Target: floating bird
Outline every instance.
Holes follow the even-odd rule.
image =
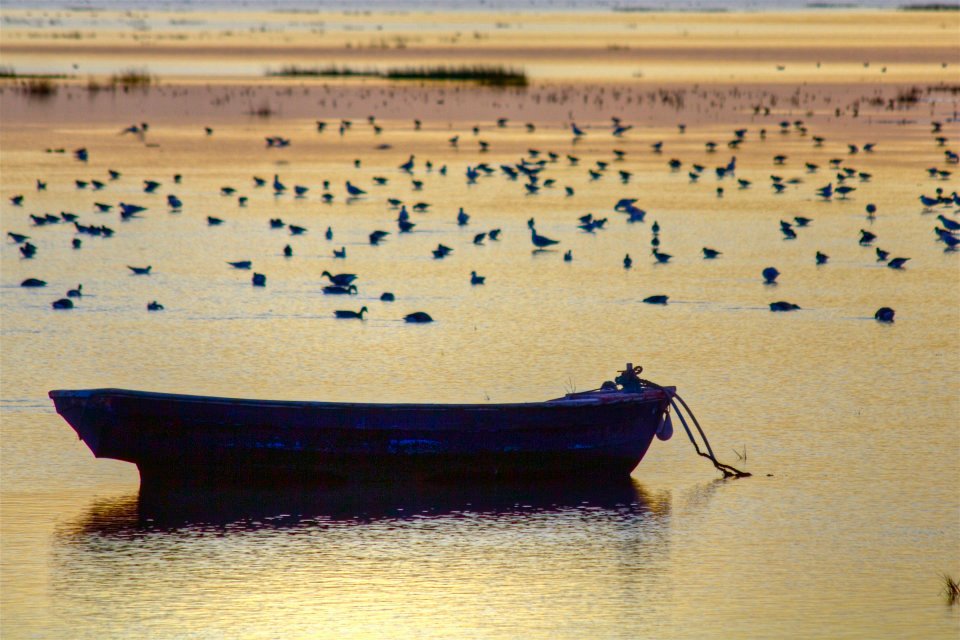
[[[389,292],[385,292],[380,296],[380,300],[386,302],[390,302],[395,301],[395,297],[393,293]]]
[[[279,179],[278,174],[275,174],[273,178],[273,183],[272,185],[275,192],[279,194],[288,189]]]
[[[776,281],[780,273],[775,267],[767,267],[762,271],[762,275],[764,279],[764,284],[775,284]]]
[[[30,238],[30,236],[25,235],[12,232],[8,232],[8,236],[17,244],[21,244]]]
[[[714,259],[720,255],[723,255],[720,251],[706,247],[702,247],[702,251],[704,259]]]
[[[21,282],[21,287],[30,288],[36,288],[45,287],[47,284],[47,282],[36,278],[27,278]]]
[[[800,309],[799,305],[784,301],[777,301],[769,304],[770,311],[777,312],[784,312],[796,310]]]
[[[266,282],[266,275],[259,273],[254,273],[252,277],[252,282],[253,286],[265,286]]]
[[[564,253],[563,260],[566,262],[572,262],[573,257],[572,254],[572,250],[568,250]]]
[[[207,221],[209,226],[215,226],[223,224],[224,220],[220,218],[213,216],[207,216]]]
[[[889,252],[878,247],[875,249],[876,253],[878,262],[883,261],[883,262],[887,261],[889,256]]]
[[[559,243],[559,241],[551,239],[547,237],[538,234],[533,226],[530,224],[531,236],[531,240],[535,247],[539,250]]]
[[[129,204],[121,202],[117,205],[120,207],[122,219],[128,219],[136,216],[137,214],[147,210],[147,208],[139,205]]]
[[[826,264],[829,260],[829,256],[817,250],[815,258],[817,266],[818,265]]]
[[[485,277],[477,275],[477,271],[471,271],[471,285],[481,285],[485,284]]]
[[[645,298],[642,302],[649,304],[653,304],[666,305],[670,296],[664,295],[653,295]]]
[[[433,322],[433,318],[425,312],[419,311],[405,315],[404,320],[408,323],[428,323]]]
[[[651,253],[655,258],[658,264],[664,264],[668,263],[672,256],[671,254],[662,253],[655,248],[653,248]]]
[[[496,228],[491,230],[487,234],[491,241],[498,241],[501,232],[501,228]]]
[[[435,259],[442,259],[451,253],[452,253],[453,249],[442,244],[438,244],[438,248],[432,251],[432,252]]]
[[[291,235],[301,235],[307,232],[307,228],[298,225],[291,224],[287,225]]]
[[[332,284],[346,286],[354,282],[357,278],[357,274],[343,273],[334,275],[327,271],[323,271],[321,275],[329,279]]]
[[[382,230],[377,230],[369,234],[369,243],[372,245],[377,245],[390,233]]]
[[[62,310],[74,308],[74,304],[70,299],[66,298],[62,298],[57,300],[52,303],[52,309],[60,309]]]
[[[487,234],[486,232],[482,232],[475,235],[473,240],[473,244],[478,245],[482,245],[485,238],[486,238]]]
[[[457,216],[457,223],[459,226],[463,226],[467,225],[470,217],[464,210],[461,206]]]
[[[949,230],[954,231],[960,230],[960,223],[950,219],[946,218],[943,214],[939,214],[937,217],[941,222],[945,228]]]
[[[67,291],[66,295],[70,298],[77,298],[82,297],[82,284],[78,284],[76,289],[72,289]]]
[[[881,307],[875,312],[874,317],[877,321],[887,323],[893,323],[894,321],[895,310],[889,307]]]
[[[346,285],[338,285],[337,284],[324,286],[322,290],[325,295],[353,295],[357,294],[358,290],[356,286],[352,284]]]
[[[625,269],[630,269],[632,266],[632,260],[629,254],[626,254],[623,260],[623,265]]]
[[[148,311],[159,311],[164,310],[164,306],[155,300],[148,303],[146,307]]]
[[[22,206],[23,201],[25,196],[21,195],[15,195],[10,198],[11,203],[15,206]]]
[[[800,216],[795,216],[794,219],[795,222],[798,227],[804,227],[808,226],[812,219],[806,217]]]
[[[862,229],[860,230],[861,236],[858,244],[865,246],[871,244],[877,237],[875,233]]]
[[[131,270],[134,275],[149,275],[152,269],[152,265],[144,267],[136,267],[127,265],[127,268]]]
[[[368,311],[367,307],[363,306],[359,311],[345,310],[335,310],[334,313],[336,318],[343,319],[363,319],[363,314]]]
[[[113,205],[103,203],[95,202],[94,205],[97,208],[98,212],[104,213],[108,212],[112,209]]]
[[[154,193],[161,183],[151,180],[144,180],[144,192],[149,193]]]
[[[902,269],[906,263],[911,258],[897,257],[892,259],[887,263],[887,267],[894,269]]]
[[[226,262],[235,269],[241,269],[243,270],[250,269],[253,263],[249,260],[244,260],[240,261]]]
[[[171,209],[176,211],[181,209],[183,204],[181,200],[176,196],[170,193],[167,197],[167,201],[168,205]]]

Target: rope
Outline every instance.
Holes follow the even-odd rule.
[[[714,454],[706,435],[692,411],[684,400],[676,393],[648,380],[641,380],[642,383],[661,390],[670,398],[670,403],[674,408],[697,454],[710,460],[717,469],[723,474],[724,478],[732,477],[737,478],[751,477],[751,473],[742,471],[719,461]],[[706,448],[706,452],[702,451],[690,429],[676,401],[680,403],[686,411],[697,430]]]

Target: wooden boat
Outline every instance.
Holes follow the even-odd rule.
[[[628,477],[644,456],[655,435],[669,438],[667,412],[673,390],[641,381],[630,364],[620,377],[599,389],[542,402],[499,404],[388,404],[258,400],[172,394],[118,389],[56,390],[49,392],[59,414],[70,424],[96,457],[124,460],[138,465],[142,486],[194,484],[223,485],[329,481],[392,481],[404,478],[427,480],[463,477],[510,479],[537,477],[576,477],[586,481]]]

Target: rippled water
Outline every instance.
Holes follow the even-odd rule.
[[[807,135],[777,133],[777,121],[638,129],[616,140],[601,120],[576,144],[561,123],[545,123],[528,135],[519,114],[503,130],[486,121],[475,138],[468,122],[429,122],[417,133],[406,120],[385,122],[379,137],[359,117],[345,136],[296,119],[225,121],[208,138],[199,121],[154,121],[144,144],[115,125],[3,126],[1,229],[29,234],[39,254],[24,261],[11,241],[2,250],[2,628],[4,637],[823,637],[956,637],[960,620],[941,595],[940,573],[960,574],[960,437],[957,430],[960,280],[956,253],[944,253],[916,196],[959,183],[929,179],[927,166],[947,167],[922,114],[905,126],[878,119],[852,128],[812,116],[809,127],[829,141],[816,149]],[[661,384],[675,384],[700,418],[720,457],[753,471],[752,479],[722,482],[682,437],[654,445],[628,485],[608,487],[451,487],[139,496],[136,470],[125,463],[94,459],[46,399],[48,389],[113,386],[176,392],[287,399],[468,402],[539,400],[596,386],[630,360]],[[560,154],[544,173],[558,184],[533,196],[498,172],[467,185],[465,167],[516,161],[531,147]],[[113,239],[86,237],[74,251],[70,225],[31,226],[28,214],[63,211],[117,230]],[[705,153],[706,140],[725,141],[740,124],[751,129],[738,155],[737,176],[754,182],[748,190],[712,174],[732,153]],[[832,157],[873,175],[846,201],[815,198],[815,189],[833,180]],[[413,234],[399,237],[387,197],[432,203]],[[862,227],[878,234],[876,245],[911,259],[903,271],[888,269],[857,241]],[[359,273],[357,296],[324,296],[322,270]],[[303,200],[252,186],[252,175],[311,187]],[[148,206],[137,220],[93,212],[94,201]],[[561,241],[557,252],[532,253],[526,221],[533,216],[539,232]],[[628,195],[649,213],[645,223],[628,224],[612,205]],[[73,311],[55,312],[49,304],[81,282],[84,294]],[[268,277],[264,289],[224,263],[243,258]],[[653,220],[672,262],[658,266],[649,252]],[[814,220],[785,242],[778,221],[802,214]],[[589,235],[575,225],[586,212],[610,219],[605,229]],[[273,217],[309,228],[301,237],[267,227]],[[413,153],[421,192],[396,168]],[[366,321],[335,320],[333,310],[369,308]],[[798,303],[801,311],[771,314],[766,305],[779,299]],[[803,180],[774,196],[768,175]],[[429,311],[433,326],[406,325],[404,313]],[[873,154],[848,155],[846,143],[880,142]],[[782,272],[778,285],[764,286],[759,271],[772,264]],[[498,227],[503,239],[474,246],[473,234]],[[897,309],[892,326],[872,320],[881,305]],[[75,188],[74,179],[107,181],[101,193]],[[265,149],[266,135],[290,136],[289,148]],[[219,191],[228,184],[250,199],[245,208]],[[347,204],[346,179],[370,193]],[[374,228],[392,231],[379,248],[366,241]],[[167,212],[167,192],[184,200],[182,213]],[[691,162],[708,167],[695,185],[686,174]],[[611,162],[602,179],[589,180],[596,160]],[[444,261],[430,256],[438,242],[455,248]],[[26,276],[49,281],[43,290],[19,287]],[[642,304],[653,293],[671,296],[666,307]],[[145,178],[164,183],[155,196],[142,193]],[[715,262],[701,259],[703,245],[724,252]],[[149,265],[151,276],[132,276],[125,265]],[[333,204],[320,202],[323,180],[330,180]],[[86,164],[68,154],[83,145],[91,151]],[[465,228],[455,223],[461,205],[472,217]],[[487,277],[485,286],[470,286],[471,269]],[[828,265],[814,265],[817,250],[830,254]],[[805,174],[803,161],[821,165],[818,175]],[[616,178],[620,168],[634,173],[626,186]],[[670,157],[683,159],[683,171],[669,171]],[[870,201],[879,207],[875,221],[864,215]],[[152,299],[166,306],[162,313],[145,310]],[[789,156],[785,167],[771,165],[778,152]],[[656,140],[666,141],[663,155],[649,151]],[[24,207],[12,207],[9,197],[23,193]],[[955,207],[936,209],[956,220]],[[108,167],[124,174],[107,182]],[[446,141],[459,132],[459,150]]]

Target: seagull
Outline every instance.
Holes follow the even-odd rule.
[[[147,304],[147,311],[157,311],[164,310],[164,306],[157,301],[155,300]]]
[[[816,255],[816,264],[819,265],[826,264],[829,258],[827,255],[817,250]]]
[[[578,127],[575,123],[571,123],[571,126],[572,132],[575,137],[579,137],[585,135],[585,132]]]
[[[359,311],[345,310],[335,310],[334,313],[336,318],[343,319],[363,319],[363,314],[368,311],[367,307],[363,306]]]
[[[182,201],[176,196],[170,193],[167,197],[167,202],[169,207],[174,211],[179,211],[182,207]]]
[[[487,234],[491,241],[498,241],[501,232],[501,228],[496,228],[491,230]]]
[[[25,235],[12,232],[8,232],[8,236],[17,244],[21,244],[22,243],[30,238],[30,236]]]
[[[858,244],[864,245],[868,245],[875,240],[877,236],[873,233],[866,230],[860,229],[861,237]]]
[[[764,284],[775,284],[776,280],[781,273],[774,267],[767,267],[762,271],[762,275],[764,279]]]
[[[942,223],[945,228],[949,230],[954,231],[960,230],[960,223],[950,219],[946,218],[943,214],[939,214],[937,217]]]
[[[897,257],[890,260],[887,264],[888,267],[894,269],[902,269],[907,261],[911,258]]]
[[[471,271],[471,285],[481,285],[485,284],[485,277],[477,275],[477,271]]]
[[[559,241],[548,238],[537,233],[533,225],[530,225],[531,235],[531,241],[537,249],[545,249],[545,248],[559,243]]]
[[[889,252],[878,247],[875,249],[876,253],[878,262],[883,261],[887,261],[889,256]]]
[[[435,259],[442,259],[451,253],[453,249],[442,244],[438,244],[438,248],[432,251],[432,252]]]
[[[651,253],[656,259],[657,263],[662,264],[667,264],[672,257],[671,254],[662,253],[655,248],[653,248]]]
[[[486,238],[487,234],[486,232],[482,232],[475,235],[473,240],[473,244],[478,245],[482,245],[485,238]]]
[[[377,230],[369,234],[369,243],[372,245],[378,245],[380,241],[386,237],[390,233],[385,231]]]
[[[307,228],[289,223],[288,228],[292,236],[293,235],[301,235],[307,231]]]
[[[273,187],[275,192],[279,194],[287,189],[287,188],[283,183],[279,181],[279,178],[277,174],[275,174],[273,180]]]
[[[128,266],[126,267],[131,270],[134,275],[149,275],[153,266],[140,267]]]
[[[704,259],[714,259],[720,255],[722,255],[722,252],[711,248],[703,247],[702,251]]]
[[[220,218],[213,216],[207,216],[207,221],[209,226],[215,226],[223,224],[224,220]]]
[[[161,183],[151,180],[144,180],[144,192],[149,193],[154,193]]]

